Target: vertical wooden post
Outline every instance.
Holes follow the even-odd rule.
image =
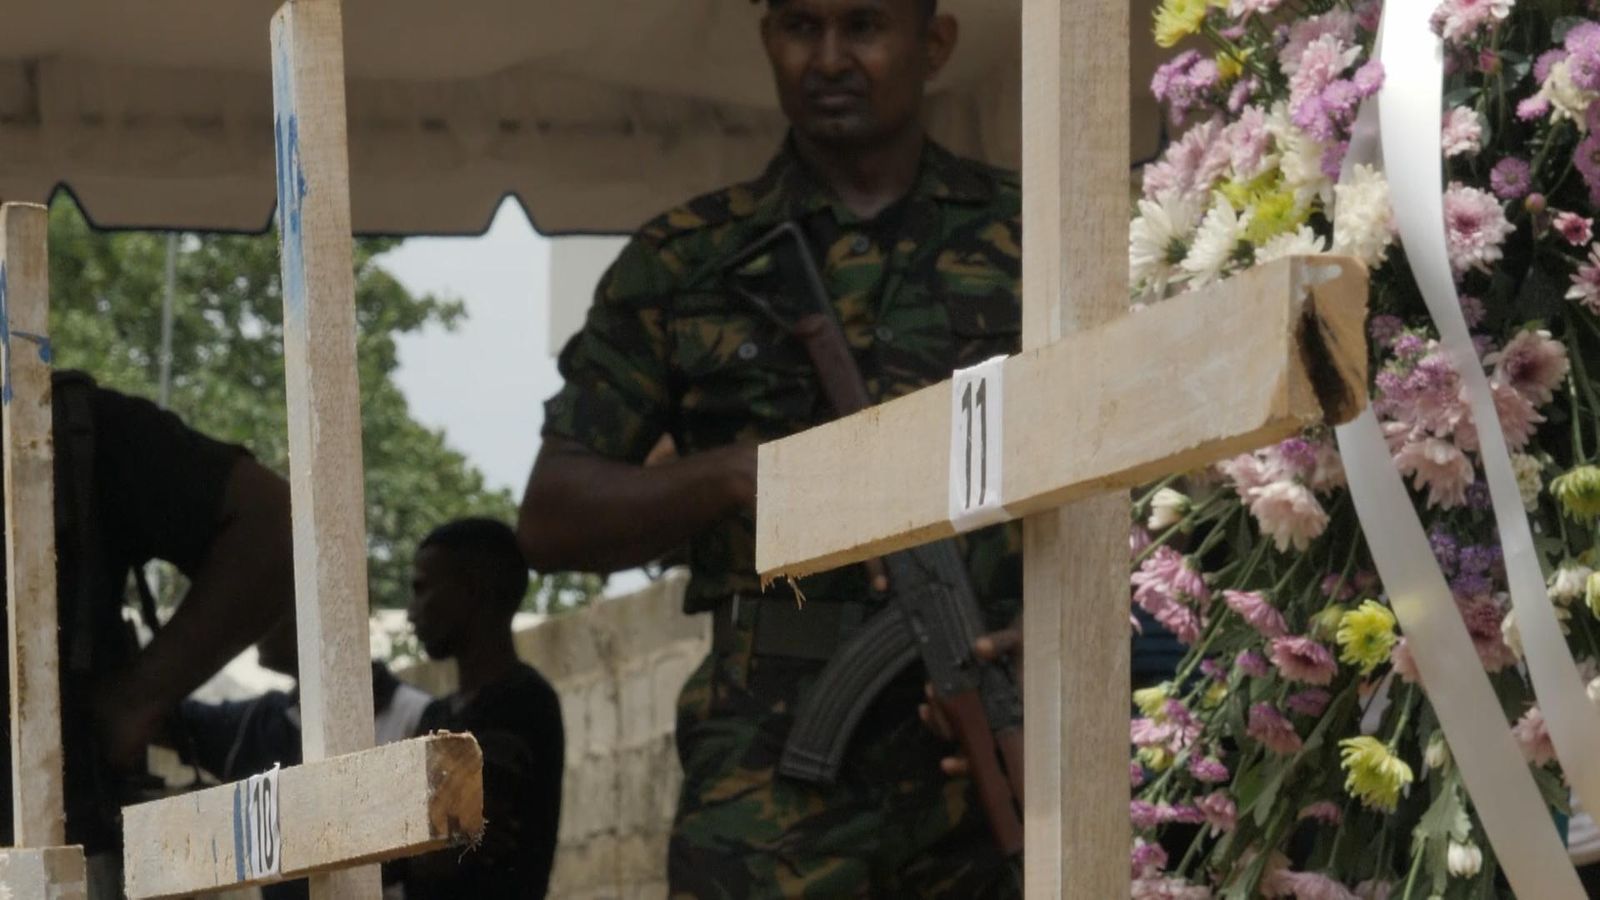
[[[65,829],[59,677],[51,368],[48,334],[48,210],[32,203],[0,206],[0,363],[3,367],[4,469],[12,773],[14,842],[20,847],[50,847],[65,844]]]
[[[1125,495],[1112,494],[1025,519],[1026,749],[1026,891],[1029,898],[1071,897],[1094,900],[1129,896],[1128,730],[1129,634],[1128,617],[1128,505]],[[1023,20],[1024,349],[1036,348],[1127,311],[1128,57],[1128,5],[1125,0],[1076,0],[1023,0]]]
[[[355,352],[354,294],[341,5],[339,0],[288,0],[274,16],[271,30],[280,242],[282,260],[285,346],[304,761],[371,748],[374,741],[374,719],[368,644],[368,607],[359,391]],[[381,890],[375,866],[313,876],[313,898],[377,897]]]

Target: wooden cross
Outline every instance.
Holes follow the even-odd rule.
[[[125,881],[129,898],[168,897],[311,875],[311,897],[321,900],[379,897],[378,868],[362,864],[421,853],[474,838],[483,831],[481,753],[471,735],[432,735],[374,749],[374,718],[368,644],[366,558],[345,107],[341,0],[289,0],[272,19],[272,40],[294,551],[304,765],[282,770],[277,783],[276,827],[250,814],[261,805],[260,780],[228,785],[125,809]],[[249,837],[281,833],[276,875],[255,874],[263,857]]]
[[[1279,261],[1204,290],[1128,315],[1128,4],[1121,0],[1023,0],[1023,353],[1002,363],[1001,500],[1006,518],[1025,516],[1025,879],[1028,896],[1108,900],[1129,894],[1129,514],[1126,490],[1164,473],[1180,472],[1287,437],[1316,422],[1348,420],[1366,403],[1365,269],[1353,259],[1311,256]],[[951,535],[949,494],[928,488],[949,483],[953,388],[946,382],[760,448],[758,468],[757,568],[765,578],[807,574]]]
[[[80,900],[88,896],[83,848],[66,845],[58,649],[51,362],[48,328],[47,208],[31,204],[0,205],[0,416],[3,420],[10,708],[11,789],[15,848],[0,849],[0,896]]]

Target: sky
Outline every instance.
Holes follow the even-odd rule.
[[[467,317],[451,332],[437,326],[400,338],[397,383],[406,395],[416,420],[444,431],[449,445],[465,454],[482,472],[491,486],[507,488],[519,499],[537,449],[543,402],[561,386],[548,345],[550,241],[535,232],[515,201],[506,201],[499,210],[487,234],[477,238],[411,238],[379,261],[409,290],[464,302]]]

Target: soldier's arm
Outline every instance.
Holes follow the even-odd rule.
[[[570,439],[547,435],[531,474],[519,513],[518,540],[531,567],[541,571],[579,570],[605,573],[640,565],[664,554],[726,516],[755,504],[755,447],[751,444],[735,444],[649,466],[609,459]]]

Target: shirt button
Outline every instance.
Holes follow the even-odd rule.
[[[880,325],[875,330],[875,334],[878,340],[883,343],[892,343],[895,336],[893,329],[885,325]]]
[[[737,348],[737,354],[740,359],[745,361],[749,361],[753,359],[758,355],[759,349],[755,343],[746,341]]]
[[[870,251],[872,247],[872,243],[866,235],[858,234],[853,239],[850,246],[851,252],[855,255],[863,255]]]

